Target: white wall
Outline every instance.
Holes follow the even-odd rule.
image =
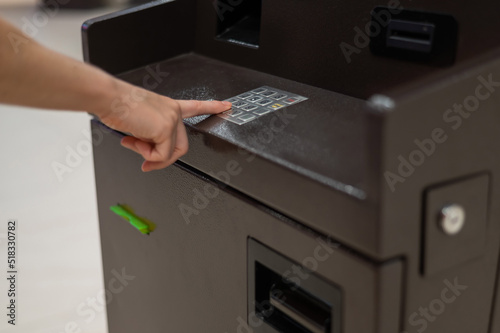
[[[60,181],[51,166],[53,162],[65,163],[68,147],[72,149],[90,144],[83,133],[89,129],[89,115],[82,113],[47,111],[0,105],[0,320],[0,332],[33,333],[64,333],[68,332],[93,333],[106,333],[106,318],[104,308],[95,308],[95,318],[90,318],[90,312],[80,315],[76,309],[87,310],[92,309],[85,305],[102,292],[103,286],[92,155],[82,156],[82,162]],[[35,39],[48,46],[73,57],[81,59],[80,25],[85,19],[103,14],[107,10],[60,12],[37,29]],[[6,245],[7,223],[8,219],[18,219],[17,235],[18,241],[17,258],[18,272],[17,325],[13,327],[7,324],[6,308],[7,304],[7,260]],[[35,6],[19,4],[35,2],[26,0],[0,0],[0,16],[20,26],[27,20],[32,21],[36,11]],[[77,327],[77,331],[71,328],[72,321]],[[4,5],[15,3],[17,7]]]
[[[14,5],[18,6],[23,5],[31,5],[35,4],[37,0],[0,0],[0,6],[8,5],[10,6],[14,6]]]

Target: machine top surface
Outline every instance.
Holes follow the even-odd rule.
[[[214,150],[222,152],[242,148],[247,150],[290,169],[359,198],[364,198],[365,175],[367,159],[364,100],[321,89],[230,64],[195,54],[190,53],[118,75],[121,79],[142,86],[148,83],[155,92],[176,99],[225,100],[264,86],[292,93],[307,99],[261,116],[241,126],[216,116],[199,116],[184,120],[186,124],[198,132],[209,134],[204,137],[205,145]],[[210,142],[214,136],[226,143]]]

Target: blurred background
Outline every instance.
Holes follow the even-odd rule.
[[[61,333],[107,333],[105,308],[103,304],[104,284],[102,278],[102,272],[92,154],[83,148],[91,146],[88,134],[90,117],[84,113],[29,109],[0,104],[0,277],[0,319],[0,332]],[[49,15],[39,5],[43,0],[0,0],[0,17],[23,29],[31,25],[31,32],[37,41],[55,50],[77,59],[82,59],[82,50],[80,28],[84,20],[131,6],[129,1],[109,1],[91,5],[92,9],[74,9],[58,8]],[[8,324],[6,315],[7,297],[7,255],[7,223],[9,219],[17,219],[17,266],[19,274],[17,284],[17,319],[15,327]],[[80,160],[73,161],[70,172],[59,175],[54,171],[54,165],[67,164],[66,160],[70,151],[81,150]],[[60,0],[83,8],[95,0]]]

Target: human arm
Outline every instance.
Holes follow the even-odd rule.
[[[114,129],[134,135],[122,139],[122,145],[142,155],[145,161],[141,169],[148,171],[162,168],[171,164],[188,151],[188,144],[186,132],[182,119],[201,114],[215,114],[230,108],[230,103],[217,102],[183,101],[171,99],[132,85],[117,79],[95,67],[57,53],[44,47],[22,33],[19,29],[0,19],[0,103],[61,110],[87,111],[98,116],[103,123]],[[117,106],[122,99],[127,97],[133,101],[127,108]]]

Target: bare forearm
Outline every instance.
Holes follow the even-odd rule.
[[[0,19],[0,103],[5,103],[43,108],[82,111],[86,111],[97,115],[103,123],[115,129],[132,135],[122,139],[122,145],[142,155],[146,159],[142,167],[144,171],[156,170],[168,166],[188,151],[188,141],[186,131],[182,119],[202,114],[213,114],[222,112],[231,108],[231,103],[227,102],[176,101],[131,85],[112,77],[99,69],[51,51],[23,35],[19,30]]]
[[[99,115],[106,112],[110,106],[112,97],[117,95],[117,90],[126,90],[128,85],[111,77],[102,71],[96,68],[47,49],[24,35],[16,28],[0,19],[0,103],[14,104],[34,107],[92,112]]]

